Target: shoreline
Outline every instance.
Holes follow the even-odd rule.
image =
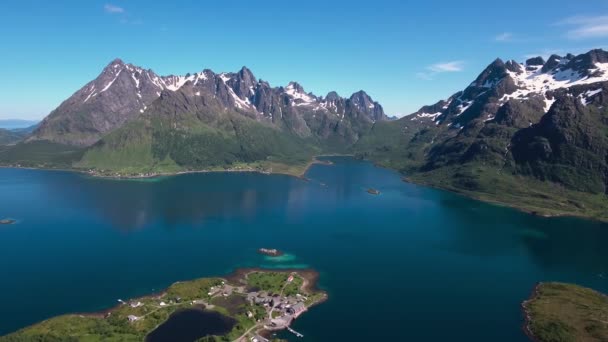
[[[57,168],[29,167],[9,165],[0,165],[0,168],[53,171],[71,172],[80,174],[94,178],[119,181],[122,180],[139,180],[178,176],[190,174],[209,173],[255,173],[267,175],[283,175],[297,178],[304,181],[310,181],[305,176],[311,167],[316,164],[323,165],[332,165],[332,161],[324,161],[316,159],[319,157],[352,157],[358,160],[368,161],[377,167],[394,171],[398,173],[403,182],[449,192],[458,195],[481,202],[513,209],[531,215],[546,218],[574,218],[587,220],[602,223],[608,223],[608,218],[601,218],[582,214],[578,214],[566,212],[556,213],[549,213],[540,208],[533,210],[510,203],[498,200],[481,198],[481,193],[470,192],[453,188],[444,187],[423,181],[414,181],[409,177],[403,174],[397,170],[380,164],[368,159],[360,159],[352,154],[321,154],[314,156],[308,163],[303,166],[302,171],[297,173],[283,172],[278,172],[250,169],[236,169],[214,170],[210,169],[198,170],[192,170],[163,173],[156,173],[148,175],[137,175],[133,176],[125,175],[106,175],[90,172],[86,170],[70,168]]]
[[[302,277],[303,281],[301,289],[310,293],[317,292],[322,292],[325,297],[309,306],[313,307],[326,301],[328,298],[327,292],[318,288],[319,272],[311,268],[303,269],[268,269],[257,267],[251,268],[238,268],[227,274],[219,276],[206,276],[183,280],[176,281],[170,284],[161,290],[144,295],[122,299],[116,299],[123,301],[110,307],[96,311],[88,312],[71,312],[54,315],[27,325],[5,335],[0,335],[2,337],[13,334],[58,317],[67,316],[74,316],[104,319],[108,317],[114,311],[130,302],[142,301],[146,299],[160,299],[166,294],[171,287],[177,284],[187,282],[203,279],[217,279],[225,281],[228,283],[237,284],[251,273],[260,272],[285,273],[296,273]]]
[[[524,322],[522,327],[523,331],[530,340],[534,342],[542,342],[537,338],[535,337],[530,328],[531,318],[527,305],[530,301],[534,300],[538,293],[539,288],[542,284],[542,282],[538,282],[534,287],[528,298],[522,302],[521,306],[521,310],[524,316]]]
[[[435,185],[430,183],[413,181],[412,179],[402,174],[401,175],[401,180],[406,183],[438,190],[446,191],[455,194],[477,201],[515,210],[532,216],[540,217],[549,219],[554,218],[573,218],[602,223],[608,223],[608,218],[600,218],[581,214],[569,213],[570,212],[553,213],[543,212],[541,207],[539,210],[533,210],[514,204],[498,200],[486,199],[479,197],[482,193],[470,192],[462,190]]]
[[[115,175],[99,173],[94,171],[74,168],[63,168],[41,167],[6,165],[0,165],[0,168],[9,169],[39,170],[48,171],[53,171],[70,172],[85,175],[94,178],[112,180],[127,180],[150,179],[177,176],[190,174],[215,173],[255,173],[267,175],[285,175],[301,179],[307,181],[305,175],[312,166],[317,164],[322,165],[333,165],[333,162],[318,160],[317,157],[348,156],[353,155],[314,155],[311,160],[302,166],[302,170],[295,173],[276,171],[268,171],[251,168],[233,169],[235,168],[222,169],[183,170],[175,172],[141,173],[137,175]],[[282,165],[288,166],[287,163]]]
[[[320,276],[319,272],[311,268],[303,269],[298,269],[294,268],[290,269],[268,269],[257,267],[251,268],[240,268],[235,270],[227,275],[220,277],[229,282],[237,282],[242,279],[246,278],[249,274],[259,272],[289,273],[297,273],[305,280],[302,286],[302,289],[309,292],[314,292],[318,291],[325,292],[318,287],[318,281]],[[324,302],[322,301],[315,304],[315,305]]]

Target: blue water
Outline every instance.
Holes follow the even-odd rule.
[[[61,313],[94,311],[114,306],[118,298],[126,299],[162,289],[175,281],[228,273],[237,267],[312,267],[321,272],[320,286],[329,292],[330,299],[299,318],[293,327],[305,335],[305,341],[372,340],[429,341],[527,341],[521,329],[523,318],[519,307],[538,281],[570,281],[608,292],[608,225],[571,218],[546,219],[471,200],[447,192],[404,183],[398,173],[348,158],[336,158],[334,166],[316,165],[307,172],[308,182],[287,176],[240,173],[191,174],[145,182],[96,179],[69,172],[0,169],[0,217],[18,218],[19,224],[0,227],[0,335]],[[278,248],[288,254],[278,261],[255,253],[259,247]],[[378,197],[365,192],[371,187],[382,191]],[[280,336],[297,339],[288,333]]]

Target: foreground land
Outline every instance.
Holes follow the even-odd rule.
[[[536,287],[531,299],[523,303],[523,307],[526,314],[526,331],[534,340],[542,342],[576,342],[608,341],[608,298],[604,295],[593,290],[570,284],[556,283],[541,283]]]
[[[258,341],[268,341],[262,335],[274,330],[280,330],[288,328],[292,321],[311,307],[325,300],[327,295],[316,288],[317,273],[311,270],[271,271],[256,269],[242,269],[225,278],[207,278],[175,283],[162,293],[126,301],[119,300],[120,305],[104,312],[85,314],[68,314],[49,319],[0,338],[0,342],[29,341],[140,341],[150,339],[150,333],[154,332],[176,314],[188,310],[219,314],[229,327],[225,334],[200,336],[199,341],[249,341],[256,337]]]

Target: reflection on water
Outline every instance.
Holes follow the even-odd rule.
[[[180,225],[193,225],[204,226],[206,220],[239,217],[248,221],[255,220],[260,208],[280,206],[286,211],[288,205],[296,208],[301,205],[305,185],[302,180],[285,176],[271,176],[248,173],[211,173],[207,174],[190,174],[145,181],[94,179],[82,175],[74,185],[74,175],[67,175],[58,179],[60,181],[46,183],[48,192],[56,195],[68,205],[87,205],[98,214],[100,220],[109,220],[112,226],[125,230],[141,228],[155,221],[159,221],[168,228]],[[275,191],[275,189],[289,189],[289,191]]]
[[[335,158],[335,165],[314,165],[307,174],[309,182],[291,177],[248,173],[196,174],[142,181],[116,181],[90,178],[67,172],[0,169],[0,217],[17,217],[21,224],[0,229],[0,304],[0,335],[43,319],[63,313],[101,310],[113,305],[117,298],[133,298],[164,288],[176,281],[224,274],[240,267],[297,268],[311,267],[320,271],[321,286],[329,292],[331,299],[300,318],[294,328],[313,341],[372,340],[449,341],[528,341],[521,329],[522,319],[520,305],[538,281],[569,281],[608,292],[608,224],[568,218],[547,219],[463,198],[457,195],[402,182],[398,173],[346,158]],[[266,258],[256,252],[262,246],[289,252],[281,258]],[[378,189],[383,196],[370,196],[365,189]],[[373,317],[360,312],[374,312]],[[351,298],[366,298],[355,302]]]

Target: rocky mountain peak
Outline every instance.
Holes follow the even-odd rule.
[[[528,66],[541,66],[545,64],[545,61],[543,57],[539,56],[531,58],[530,58],[526,60],[525,64]]]
[[[473,83],[476,87],[490,88],[495,86],[502,79],[507,76],[507,65],[499,57],[490,64],[484,70],[477,78]],[[515,66],[509,61],[509,69],[515,69]]]
[[[573,58],[565,65],[565,69],[571,69],[578,72],[582,75],[588,76],[591,69],[595,69],[597,63],[608,63],[608,52],[600,49],[596,49],[580,55]]]
[[[298,83],[294,81],[290,82],[289,83],[285,88],[288,91],[292,91],[298,93],[305,93],[305,91],[303,87]]]
[[[545,73],[556,68],[556,67],[560,65],[560,64],[564,58],[558,55],[554,54],[552,55],[551,55],[547,61],[543,66],[541,70],[544,74]]]
[[[328,102],[334,102],[340,100],[341,98],[338,94],[338,93],[334,91],[331,91],[326,95],[325,100]]]
[[[373,100],[371,98],[365,91],[361,90],[351,95],[350,100],[354,103],[362,107],[368,107],[368,106],[373,104]]]

